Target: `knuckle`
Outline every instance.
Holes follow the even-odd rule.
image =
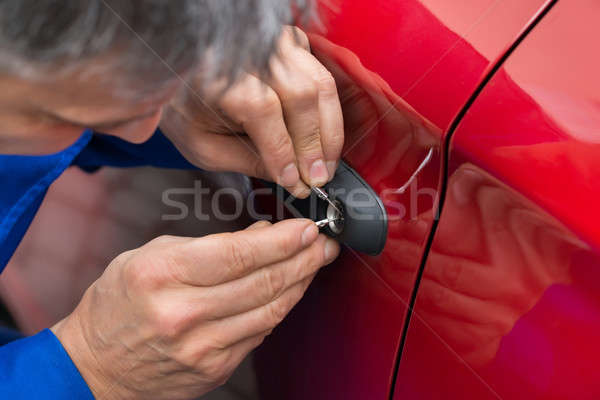
[[[435,307],[440,308],[444,306],[445,305],[450,305],[451,307],[450,300],[448,294],[448,289],[442,286],[438,286],[433,290],[431,298],[432,302],[432,303]]]
[[[268,220],[259,220],[250,226],[249,228],[263,228],[272,226],[272,223]]]
[[[451,290],[458,291],[458,281],[461,274],[462,266],[461,262],[451,262],[446,265],[442,271],[442,282],[445,286]]]
[[[298,272],[298,276],[303,279],[313,273],[322,265],[323,261],[323,256],[319,254],[324,251],[320,250],[320,246],[315,246],[315,248],[308,251],[301,257],[300,257],[296,263],[296,269]]]
[[[280,295],[283,290],[285,286],[285,278],[283,272],[280,268],[269,268],[265,269],[263,275],[264,285],[269,300],[276,298]]]
[[[215,153],[215,151],[208,146],[196,146],[192,151],[191,155],[195,164],[205,170],[213,171],[218,169],[219,163],[217,158],[219,155]]]
[[[258,88],[259,92],[254,95],[250,95],[246,97],[241,106],[246,117],[244,122],[260,119],[270,115],[281,113],[281,104],[278,96],[272,89],[264,88]]]
[[[108,268],[124,268],[129,262],[129,260],[138,252],[135,250],[129,250],[118,255],[112,260]]]
[[[323,241],[323,244],[318,245],[313,248],[309,255],[306,268],[311,272],[323,265],[325,262],[325,258],[324,251],[325,241]]]
[[[343,148],[344,142],[344,137],[343,130],[339,130],[341,131],[337,131],[329,132],[329,136],[327,140],[329,148],[333,148],[337,150],[341,150]]]
[[[244,275],[256,265],[256,255],[254,247],[244,238],[230,234],[230,239],[224,242],[228,244],[225,247],[226,257],[228,258],[227,267],[232,275],[235,277],[239,277]]]
[[[192,318],[191,315],[186,308],[176,307],[170,307],[163,304],[154,303],[150,308],[152,330],[156,332],[167,340],[175,340],[189,327],[192,322]]]
[[[320,152],[321,148],[321,142],[320,140],[321,132],[319,124],[315,124],[304,132],[306,133],[295,138],[295,142],[296,146],[299,151],[304,153],[311,152]]]
[[[294,33],[300,45],[306,49],[310,49],[310,42],[307,34],[301,29],[297,27],[294,27]]]
[[[314,276],[310,276],[310,277],[304,279],[300,284],[298,290],[295,291],[291,300],[290,301],[289,309],[291,310],[302,298],[311,283]]]
[[[278,181],[280,178],[281,169],[283,166],[295,161],[294,148],[290,137],[286,132],[281,134],[273,134],[269,139],[269,143],[261,147],[261,153],[265,155],[257,169],[264,171],[265,175],[270,177],[274,181]]]
[[[284,31],[284,35],[289,37],[294,40],[296,44],[306,49],[310,48],[310,44],[308,36],[303,30],[296,26],[288,26]]]
[[[155,260],[151,260],[147,255],[137,254],[125,264],[122,270],[122,278],[127,288],[135,291],[146,292],[154,290],[162,286],[164,279],[156,270],[154,266]]]
[[[495,317],[495,320],[492,320],[492,324],[494,325],[495,330],[499,335],[503,336],[509,333],[513,329],[515,321],[518,319],[518,316],[513,318],[510,311],[504,315]]]
[[[330,96],[336,96],[338,95],[336,82],[332,74],[327,70],[323,70],[325,71],[321,72],[317,80],[319,91],[321,95]]]
[[[318,104],[319,88],[311,81],[300,84],[300,83],[290,86],[286,88],[284,93],[282,93],[282,98],[286,101],[292,103],[297,107],[309,107]]]
[[[438,284],[427,284],[427,289],[423,291],[423,302],[429,309],[438,310],[446,308],[452,308],[454,302],[451,302],[451,300],[447,294],[448,289]]]
[[[263,178],[268,176],[263,160],[260,158],[256,157],[250,161],[250,170],[254,177],[258,177]]]
[[[515,281],[508,283],[502,291],[504,296],[511,299],[511,304],[513,304],[516,309],[518,309],[523,313],[529,310],[532,306],[533,301],[531,295],[531,290],[523,281],[517,280],[513,280]]]
[[[274,243],[276,251],[283,255],[284,257],[293,255],[297,251],[297,247],[300,242],[297,237],[293,235],[291,231],[289,231],[280,234],[276,239]]]
[[[293,155],[293,149],[291,145],[291,141],[289,137],[285,134],[281,134],[279,135],[273,135],[269,149],[271,150],[272,158],[278,160],[286,160],[289,158],[290,154]]]
[[[314,272],[306,278],[305,279],[303,282],[302,291],[298,300],[299,301],[306,291],[313,281],[316,275],[316,272]]]
[[[266,331],[264,334],[258,336],[254,339],[252,344],[253,348],[255,348],[261,345],[268,334]],[[272,332],[272,329],[268,331],[269,333]]]
[[[268,311],[268,317],[267,326],[273,327],[281,323],[287,314],[289,310],[287,302],[281,297],[277,299],[279,300],[274,301],[268,305],[267,309]]]
[[[227,383],[232,374],[232,372],[230,371],[223,371],[217,378],[216,376],[215,382],[218,386],[222,386]]]
[[[153,239],[146,244],[149,245],[161,245],[167,243],[171,241],[175,238],[175,236],[169,235],[162,235]]]
[[[216,386],[221,386],[228,380],[234,370],[229,365],[229,360],[231,357],[231,353],[229,349],[225,349],[218,353],[218,354],[204,359],[199,368],[200,372],[211,382]]]

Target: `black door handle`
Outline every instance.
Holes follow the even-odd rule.
[[[280,201],[283,201],[289,211],[296,217],[305,217],[317,221],[329,218],[335,220],[325,225],[322,229],[324,233],[355,250],[371,255],[379,255],[385,246],[387,235],[387,214],[381,199],[362,177],[344,162],[341,161],[332,180],[322,188],[336,204],[342,213],[342,218],[334,218],[338,212],[328,203],[317,196],[313,191],[307,199],[297,199],[281,188],[275,191]],[[266,183],[271,187],[276,185]]]

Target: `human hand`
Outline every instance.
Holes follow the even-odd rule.
[[[306,197],[310,192],[308,186],[321,186],[333,177],[340,157],[344,139],[343,118],[335,81],[327,69],[311,54],[308,38],[299,28],[285,27],[279,45],[278,54],[270,61],[270,76],[265,78],[253,73],[245,74],[226,90],[224,82],[218,82],[202,90],[200,76],[198,81],[184,87],[165,110],[160,124],[163,131],[189,161],[207,170],[240,172],[252,176],[269,179],[281,185],[297,197]]]
[[[442,134],[438,128],[424,118],[399,95],[390,86],[379,74],[367,68],[356,54],[346,47],[341,46],[318,34],[310,33],[309,37],[313,54],[335,78],[343,111],[345,130],[345,139],[344,156],[356,170],[365,169],[363,177],[369,181],[380,181],[392,173],[398,182],[406,182],[419,166],[430,150],[439,147],[439,139]],[[421,174],[418,180],[422,183],[423,176],[428,174]]]
[[[430,251],[420,285],[414,313],[465,362],[474,368],[481,368],[495,359],[503,339],[513,330],[515,324],[539,302],[548,288],[557,284],[571,284],[570,262],[585,247],[584,243],[574,239],[558,221],[543,212],[532,202],[510,190],[498,178],[470,163],[463,163],[450,175],[443,215]]]
[[[88,289],[74,312],[52,328],[86,381],[97,399],[187,399],[197,397],[223,383],[249,352],[259,345],[300,299],[319,268],[333,261],[340,249],[336,242],[319,234],[315,223],[302,218],[275,223],[259,222],[243,231],[212,235],[201,238],[160,237],[137,249],[123,253],[112,262],[101,277]]]

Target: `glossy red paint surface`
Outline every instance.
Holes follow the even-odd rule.
[[[600,11],[600,4],[594,0],[560,1],[529,35],[490,82],[472,106],[452,138],[447,197],[419,290],[395,389],[395,399],[596,399],[600,397],[600,372],[596,362],[600,357],[600,229],[599,186],[596,181],[600,172],[600,58],[597,48],[600,29],[596,18]]]
[[[323,12],[328,39],[356,54],[366,68],[380,76],[397,96],[403,99],[425,118],[444,131],[472,93],[490,62],[496,60],[513,41],[532,16],[541,8],[546,0],[463,0],[459,2],[444,0],[342,0],[328,2],[339,5],[337,11]]]
[[[363,1],[341,1],[337,12],[325,11],[324,22],[328,29],[326,34],[313,33],[310,38],[313,52],[333,73],[342,99],[346,128],[346,142],[343,157],[380,194],[390,217],[387,246],[379,257],[368,257],[346,250],[340,259],[319,274],[303,300],[286,320],[263,345],[256,355],[262,399],[384,399],[388,397],[393,376],[396,356],[408,303],[433,218],[440,179],[440,150],[445,130],[477,86],[486,69],[500,56],[542,4],[543,0],[465,1],[462,7],[448,7],[447,0],[387,0]],[[423,165],[415,179],[410,178]]]

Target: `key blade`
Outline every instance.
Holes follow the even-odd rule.
[[[328,194],[323,190],[322,189],[315,186],[311,187],[311,190],[316,193],[318,197],[325,201],[330,205],[341,215],[342,213],[341,211],[336,205],[330,198]]]
[[[311,190],[316,193],[318,197],[322,199],[322,200],[329,201],[329,197],[326,192],[321,189],[321,188],[314,186],[310,188],[312,189]]]
[[[335,220],[337,219],[330,218],[329,219],[325,219],[318,221],[315,222],[316,225],[320,228],[322,228],[329,224],[331,222],[337,221]]]

